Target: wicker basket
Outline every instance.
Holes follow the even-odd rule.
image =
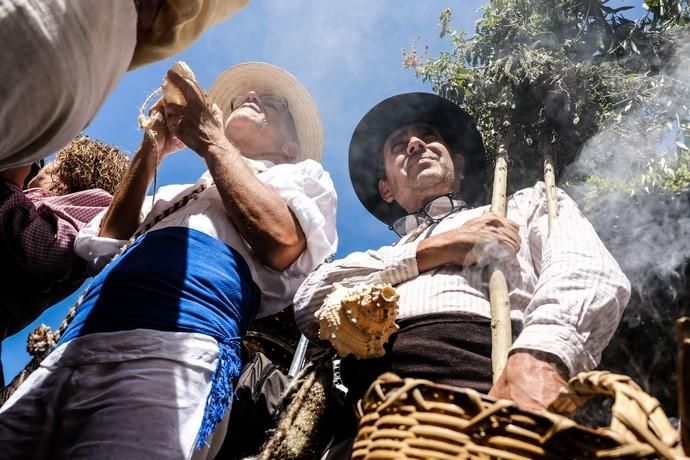
[[[554,412],[533,412],[520,409],[511,401],[494,399],[472,390],[437,384],[424,380],[402,379],[393,374],[385,374],[372,384],[359,406],[360,418],[358,433],[353,446],[352,459],[503,459],[508,460],[555,459],[684,458],[679,435],[672,427],[656,400],[645,393],[627,377],[601,372],[582,373],[569,382],[569,387],[552,406],[553,410],[570,411],[584,399],[595,394],[606,394],[614,397],[611,427],[594,430],[577,424],[572,420]]]

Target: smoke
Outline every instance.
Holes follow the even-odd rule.
[[[657,77],[656,86],[647,98],[631,99],[623,103],[622,114],[585,143],[577,160],[564,172],[562,185],[578,203],[632,283],[633,293],[618,330],[603,355],[601,368],[632,376],[645,390],[659,399],[669,415],[677,413],[677,394],[675,388],[675,343],[673,337],[674,322],[680,316],[689,314],[687,275],[690,258],[690,155],[675,143],[683,141],[690,117],[690,46],[686,45],[678,51],[663,73]]]
[[[687,192],[663,191],[682,183],[684,168],[683,150],[675,143],[682,140],[682,126],[688,122],[690,102],[690,46],[684,46],[666,67],[667,71],[659,77],[658,86],[665,88],[657,97],[634,108],[632,98],[624,108],[624,113],[587,142],[577,159],[564,174],[565,186],[572,195],[586,206],[583,210],[630,279],[634,289],[643,290],[652,282],[660,283],[674,296],[678,295],[684,283],[679,270],[690,260],[690,203]],[[583,184],[578,178],[596,176]],[[680,167],[681,175],[675,172]]]

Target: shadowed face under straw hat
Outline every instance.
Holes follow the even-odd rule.
[[[229,68],[218,77],[209,90],[209,96],[222,110],[226,119],[231,111],[231,102],[234,97],[246,95],[250,91],[254,91],[260,96],[264,94],[271,94],[283,97],[287,101],[288,109],[294,121],[301,153],[297,161],[308,159],[320,161],[323,149],[324,139],[322,123],[316,106],[310,95],[301,83],[292,75],[283,69],[267,63],[259,62],[247,62]]]
[[[408,212],[395,202],[389,203],[383,200],[379,191],[378,183],[385,175],[383,163],[383,146],[389,135],[402,126],[415,123],[425,123],[439,130],[452,154],[459,153],[463,155],[465,164],[464,178],[460,187],[460,197],[472,206],[482,195],[484,183],[487,177],[487,162],[481,136],[469,115],[456,104],[435,94],[417,92],[397,95],[384,100],[372,108],[361,120],[354,131],[349,149],[349,171],[352,184],[356,194],[367,210],[380,220],[389,225]]]

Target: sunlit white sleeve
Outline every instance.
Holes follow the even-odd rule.
[[[295,164],[284,164],[274,166],[258,177],[276,191],[286,202],[298,221],[306,239],[306,248],[294,262],[284,271],[273,271],[275,281],[268,286],[262,286],[262,306],[258,313],[259,317],[270,315],[286,307],[285,298],[291,299],[299,286],[309,274],[328,257],[336,252],[337,248],[336,213],[337,197],[331,177],[320,164],[312,160],[308,160]]]
[[[371,250],[364,252],[355,252],[344,258],[322,266],[308,277],[297,292],[294,301],[294,311],[297,324],[304,334],[313,342],[318,342],[318,322],[313,314],[321,307],[325,298],[332,290],[334,283],[339,283],[349,288],[361,285],[367,285],[377,283],[389,283],[394,286],[417,276],[419,272],[416,260],[417,241],[409,244],[382,247],[378,250]]]
[[[121,240],[112,238],[108,238],[99,236],[101,223],[107,211],[108,210],[104,210],[80,230],[75,240],[74,245],[74,250],[76,254],[87,262],[87,266],[89,273],[94,274],[100,272],[121,249],[126,244],[128,240]],[[139,221],[141,223],[150,210],[152,205],[152,197],[146,197],[140,212]]]
[[[548,218],[543,183],[534,187],[534,194],[523,212],[527,218],[530,249],[538,280],[533,297],[524,312],[524,328],[510,350],[530,349],[551,353],[559,357],[573,375],[581,371],[592,369],[600,361],[602,352],[617,328],[630,295],[630,283],[595,232],[592,226],[581,213],[575,202],[562,191],[558,189],[559,213],[552,234],[548,237]]]

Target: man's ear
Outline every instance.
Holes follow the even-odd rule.
[[[460,179],[464,179],[465,173],[465,160],[463,155],[459,153],[455,153],[454,155],[453,153],[453,160],[454,168]]]
[[[389,185],[386,179],[380,179],[378,183],[379,192],[382,199],[388,203],[394,202],[394,197]]]
[[[300,154],[301,150],[299,144],[293,141],[288,141],[282,145],[281,149],[283,154],[292,160],[296,159]]]

